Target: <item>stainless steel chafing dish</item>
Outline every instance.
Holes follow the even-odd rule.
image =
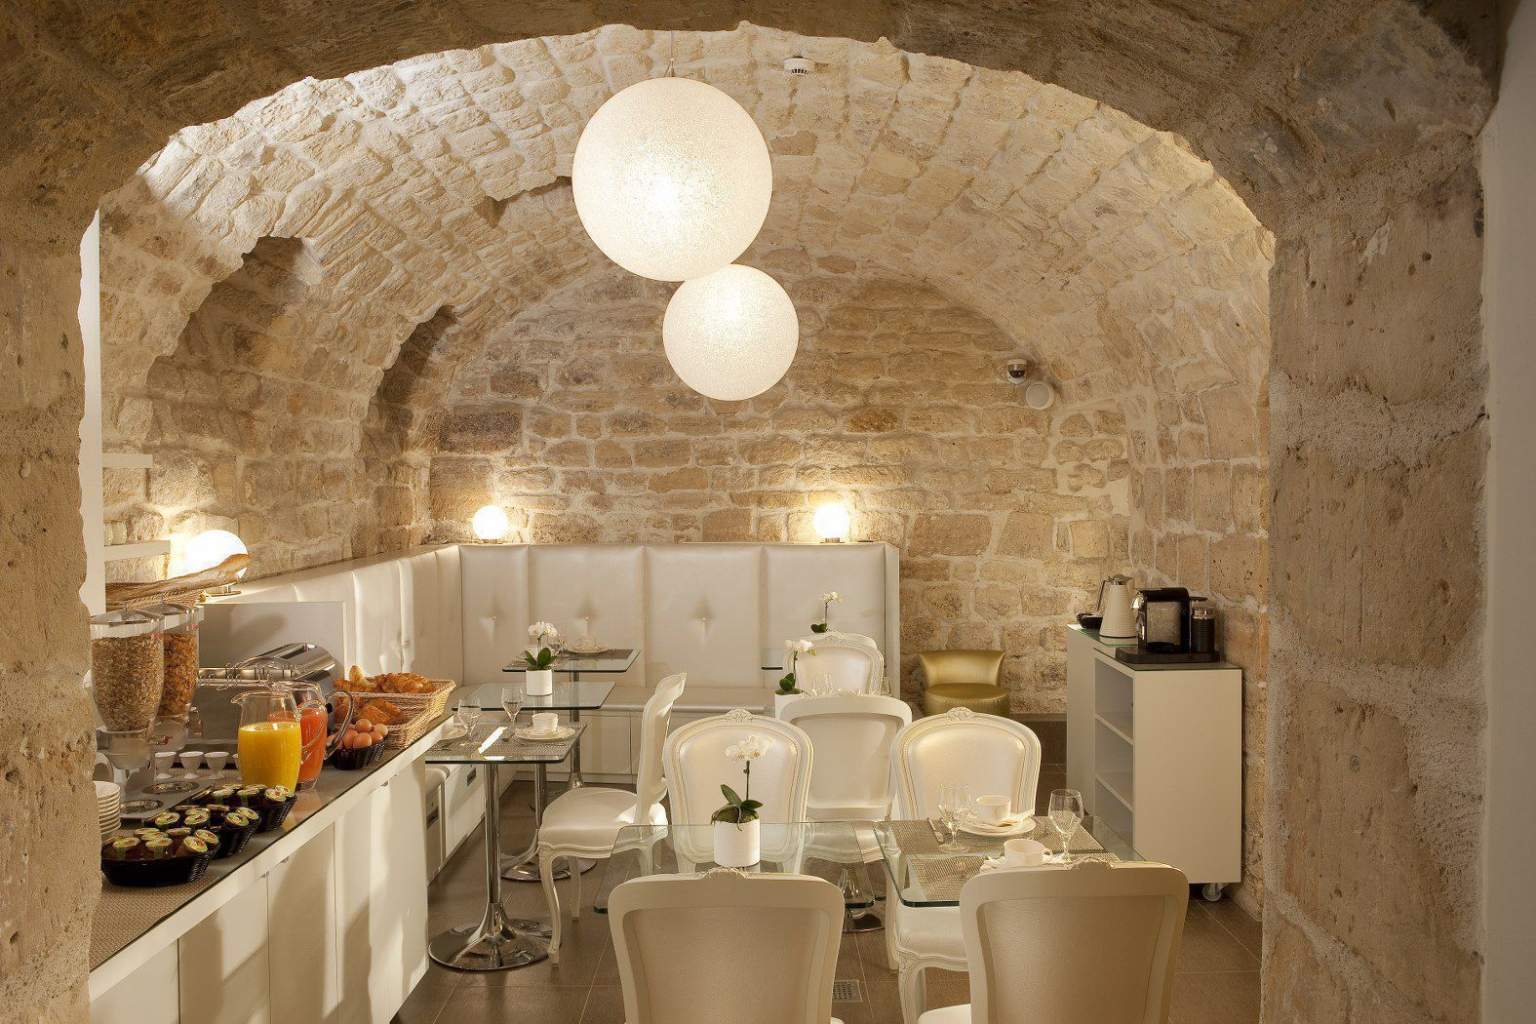
[[[309,643],[288,643],[227,666],[201,668],[193,703],[201,723],[201,744],[226,740],[232,743],[237,737],[240,711],[233,698],[246,690],[269,686],[274,681],[318,683],[323,694],[329,695],[340,673],[340,663],[325,648]]]

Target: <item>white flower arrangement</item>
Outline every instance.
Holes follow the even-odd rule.
[[[726,748],[725,756],[731,760],[741,762],[746,779],[743,795],[739,795],[728,785],[722,783],[721,788],[726,803],[712,815],[712,821],[731,823],[739,828],[748,822],[757,820],[761,802],[750,799],[750,779],[751,763],[764,755],[768,749],[768,742],[759,736],[748,736]]]
[[[553,645],[559,642],[560,636],[558,629],[551,623],[539,620],[528,627],[528,634],[533,645],[524,652],[524,661],[528,669],[537,671],[549,668],[554,659]]]
[[[814,645],[811,641],[802,639],[784,641],[784,646],[787,654],[786,663],[786,674],[780,679],[778,692],[782,694],[794,694],[800,692],[797,687],[796,669],[798,657],[804,654],[815,655]]]
[[[825,592],[821,597],[823,605],[823,615],[820,621],[811,625],[812,632],[819,634],[829,632],[830,606],[841,602],[844,598],[836,591]]]

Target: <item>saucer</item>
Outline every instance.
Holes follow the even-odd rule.
[[[560,726],[556,730],[548,732],[535,732],[530,726],[517,728],[514,733],[516,739],[532,742],[551,742],[566,739],[574,735],[575,729],[569,726]]]
[[[983,872],[990,872],[1008,870],[1026,870],[1048,866],[1052,863],[1049,859],[1049,853],[1047,859],[1038,864],[1019,864],[1011,863],[1002,857],[988,858],[984,860],[979,870]]]
[[[957,825],[959,831],[975,836],[986,838],[1014,838],[1032,833],[1037,824],[1032,815],[1021,815],[1008,818],[998,825],[993,825],[969,818]]]
[[[468,730],[466,726],[461,723],[455,723],[447,726],[441,736],[441,741],[449,741],[461,739],[468,735]]]
[[[608,649],[607,645],[600,643],[594,639],[586,643],[578,641],[566,645],[565,650],[571,653],[581,655],[595,655]]]

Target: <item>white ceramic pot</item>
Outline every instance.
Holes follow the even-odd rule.
[[[546,696],[552,694],[553,682],[553,669],[544,669],[542,670],[529,670],[525,672],[525,693],[530,696]]]
[[[757,864],[761,860],[760,845],[760,820],[754,819],[739,825],[728,822],[714,821],[714,859],[716,864],[723,867],[747,867]]]
[[[789,704],[806,696],[802,693],[783,694],[775,692],[773,696],[774,702],[774,718],[783,719],[783,710]]]

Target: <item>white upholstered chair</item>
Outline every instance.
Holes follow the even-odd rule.
[[[758,813],[762,825],[762,847],[764,859],[780,861],[795,855],[789,844],[794,838],[775,834],[771,824],[806,821],[808,793],[812,774],[813,750],[810,737],[797,726],[736,708],[726,714],[696,720],[678,727],[667,738],[662,755],[672,822],[679,825],[706,825],[723,803],[720,785],[725,784],[742,793],[745,780],[739,762],[726,757],[726,749],[752,735],[766,742],[766,752],[752,764],[750,797],[762,803]],[[693,864],[712,861],[712,838],[689,831],[676,833],[673,838],[680,871],[690,871]]]
[[[1166,1024],[1176,963],[1187,906],[1188,884],[1185,874],[1164,864],[1084,862],[1069,866],[987,872],[973,878],[962,887],[960,911],[970,976],[971,1004],[929,1011],[921,1015],[919,1024],[1008,1024],[1029,1020],[1123,1024]]]
[[[1041,758],[1040,740],[1029,728],[1013,720],[956,707],[946,714],[919,719],[901,731],[893,744],[892,761],[898,818],[921,819],[936,816],[939,790],[948,784],[967,784],[974,795],[1009,795],[1015,812],[1034,813]],[[930,967],[966,971],[967,962],[958,909],[904,907],[894,892],[887,900],[886,940],[889,963],[898,973],[904,1022],[914,1024],[924,1002],[924,970]]]
[[[860,634],[835,631],[803,637],[813,645],[814,654],[801,655],[796,662],[797,686],[803,691],[839,690],[853,693],[884,694],[888,689],[885,674],[884,658],[876,642],[870,637]]]
[[[911,722],[911,707],[895,697],[854,694],[806,697],[785,705],[781,719],[799,727],[810,737],[815,754],[815,767],[811,778],[807,811],[809,820],[885,820],[889,815],[892,798],[890,757],[897,734]]]
[[[549,953],[551,960],[558,960],[562,920],[554,877],[555,863],[560,857],[599,859],[611,857],[620,828],[636,824],[667,825],[667,813],[660,803],[667,790],[662,777],[661,752],[672,708],[685,688],[685,672],[662,679],[642,710],[641,748],[635,792],[591,786],[568,790],[547,806],[538,832],[538,855],[540,876],[549,908],[552,925]],[[570,873],[574,890],[571,905],[572,918],[580,914],[580,866],[572,863]]]
[[[842,898],[836,887],[822,879],[797,875],[745,873],[717,868],[706,875],[659,875],[628,880],[614,889],[609,900],[610,927],[623,990],[626,1024],[839,1024],[830,1016],[832,988],[841,938]]]

